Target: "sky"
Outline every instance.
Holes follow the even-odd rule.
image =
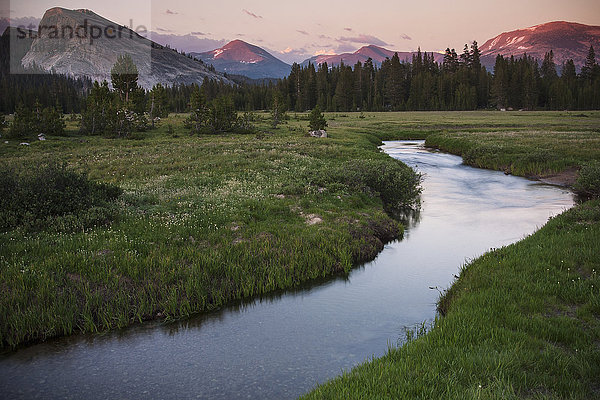
[[[300,62],[312,55],[330,53],[352,52],[365,45],[374,44],[396,51],[412,51],[419,47],[425,51],[442,51],[447,47],[462,50],[464,44],[476,40],[481,44],[500,33],[552,21],[561,20],[600,26],[600,0],[505,0],[501,1],[441,0],[381,0],[377,1],[357,0],[303,0],[299,1],[269,0],[240,1],[236,0],[126,0],[0,0],[0,12],[14,20],[26,17],[40,18],[47,9],[57,6],[68,8],[87,8],[115,22],[136,27],[142,25],[158,35],[152,37],[159,42],[168,41],[186,51],[208,51],[219,47],[231,40],[240,39],[264,48],[286,62]]]

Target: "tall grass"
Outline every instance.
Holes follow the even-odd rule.
[[[375,142],[359,134],[344,134],[324,140],[305,137],[304,121],[293,121],[275,132],[266,131],[269,122],[264,120],[261,135],[188,136],[182,127],[184,116],[173,115],[158,130],[145,134],[137,140],[119,140],[79,136],[53,137],[25,148],[14,142],[0,147],[0,153],[7,166],[19,176],[29,170],[44,178],[14,181],[44,183],[39,200],[49,201],[60,221],[84,218],[104,205],[117,213],[110,224],[71,224],[79,229],[56,229],[57,219],[30,230],[11,224],[0,235],[0,279],[3,295],[0,299],[0,344],[5,347],[73,333],[103,331],[154,318],[174,319],[221,307],[234,300],[297,286],[308,280],[346,273],[358,262],[372,259],[383,247],[383,243],[401,236],[403,227],[384,210],[390,206],[415,205],[419,180],[413,171],[378,151]],[[340,165],[361,165],[354,173],[357,182],[349,184],[339,177]],[[97,204],[94,199],[116,185],[124,192],[116,199]],[[32,167],[49,156],[69,166],[49,170]],[[16,212],[29,205],[24,198],[8,200]],[[389,168],[389,185],[377,177],[381,168]],[[390,193],[402,194],[401,201],[391,201]],[[168,134],[169,124],[178,134]]]
[[[465,266],[458,280],[440,301],[445,317],[437,319],[433,327],[427,334],[417,335],[403,346],[391,349],[384,357],[368,362],[317,388],[303,398],[310,399],[369,399],[373,398],[450,399],[514,399],[518,398],[573,399],[598,399],[598,377],[600,373],[600,259],[597,252],[600,239],[600,202],[596,200],[579,206],[553,219],[541,230],[519,243],[493,251]]]

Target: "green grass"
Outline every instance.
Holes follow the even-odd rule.
[[[182,126],[185,115],[173,115],[155,131],[137,134],[131,140],[78,136],[76,124],[69,122],[67,135],[23,146],[16,142],[0,145],[0,156],[4,165],[17,171],[32,169],[49,159],[66,164],[76,172],[86,172],[91,180],[119,186],[124,192],[111,209],[121,210],[110,225],[100,224],[73,230],[72,215],[60,215],[41,231],[19,227],[0,233],[0,343],[3,348],[77,332],[99,332],[154,318],[180,318],[221,307],[234,300],[296,286],[308,280],[348,272],[357,262],[372,259],[383,247],[383,242],[402,236],[402,226],[387,214],[403,204],[413,203],[419,178],[407,167],[377,150],[378,139],[364,134],[335,132],[327,139],[306,138],[307,127],[305,121],[292,121],[270,133],[267,120],[259,121],[259,134],[245,135],[189,136]],[[387,171],[385,180],[378,179],[381,170]],[[174,126],[174,134],[167,134],[168,125]]]
[[[553,398],[591,399],[600,397],[600,262],[598,249],[600,242],[600,201],[593,201],[577,207],[553,219],[540,231],[518,243],[489,253],[464,267],[458,280],[440,302],[447,316],[438,319],[429,332],[397,348],[393,348],[383,357],[361,365],[313,391],[305,399],[395,399],[399,398],[422,399],[502,399],[519,398],[548,399]]]
[[[594,160],[600,160],[600,113],[594,112],[583,114],[559,113],[543,113],[539,119],[534,117],[541,113],[524,114],[520,124],[514,122],[508,126],[489,124],[491,128],[484,130],[474,130],[455,128],[433,133],[427,136],[425,145],[463,156],[465,164],[477,167],[500,170],[519,176],[536,177],[563,172],[570,169],[574,170]]]

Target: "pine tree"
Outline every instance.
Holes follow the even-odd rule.
[[[318,106],[316,106],[311,112],[309,116],[309,127],[312,131],[323,130],[327,126],[327,122],[323,114]]]
[[[62,113],[58,111],[58,106],[54,107],[48,107],[44,108],[41,114],[40,126],[39,130],[43,133],[51,135],[63,135],[66,125],[63,119]]]
[[[83,133],[91,134],[92,135],[106,133],[109,119],[114,113],[114,97],[109,88],[107,80],[101,83],[95,82],[87,97],[81,120],[80,129]]]
[[[169,115],[168,105],[165,88],[159,83],[152,88],[149,94],[148,109],[152,126],[154,128],[156,119],[165,118]]]
[[[587,55],[585,63],[581,70],[580,77],[585,81],[592,81],[593,77],[593,72],[595,68],[596,64],[595,57],[595,52],[593,46],[591,45],[588,51],[588,55]]]
[[[277,89],[273,93],[272,105],[271,107],[272,125],[275,130],[280,122],[281,122],[285,115],[285,107],[281,93]]]
[[[190,105],[191,115],[185,120],[184,126],[192,131],[192,133],[201,133],[206,130],[210,117],[210,110],[207,105],[205,97],[198,86],[194,84],[190,98]]]
[[[12,138],[25,139],[33,139],[38,134],[37,130],[36,118],[32,110],[20,103],[15,110],[14,118],[9,130],[8,136]]]
[[[236,127],[238,120],[233,100],[231,96],[223,95],[213,100],[210,109],[210,113],[209,124],[213,133],[232,132]]]
[[[130,55],[127,54],[118,56],[117,60],[111,70],[111,79],[113,87],[119,95],[121,101],[128,103],[132,92],[138,87],[138,79],[139,75],[138,70]]]
[[[476,77],[477,77],[481,68],[480,53],[478,46],[477,41],[473,41],[471,46],[470,55],[470,66],[474,73]]]
[[[465,44],[463,51],[463,52],[460,56],[460,62],[464,67],[469,68],[471,67],[472,63],[472,55],[470,50],[468,44]]]

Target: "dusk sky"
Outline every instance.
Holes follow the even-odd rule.
[[[600,26],[600,2],[596,0],[527,0],[482,1],[460,0],[380,1],[351,0],[339,1],[305,0],[294,2],[264,0],[246,1],[208,1],[186,0],[154,1],[140,0],[11,0],[1,0],[4,15],[9,8],[11,18],[41,17],[46,9],[58,6],[69,8],[88,8],[113,21],[128,25],[131,18],[135,26],[143,25],[162,35],[188,35],[185,50],[205,51],[214,49],[233,39],[241,39],[265,48],[286,62],[301,61],[314,54],[353,51],[364,45],[374,44],[398,51],[416,50],[418,46],[427,51],[440,51],[450,46],[460,51],[465,43],[477,40],[480,44],[503,32],[557,20],[562,20]]]

